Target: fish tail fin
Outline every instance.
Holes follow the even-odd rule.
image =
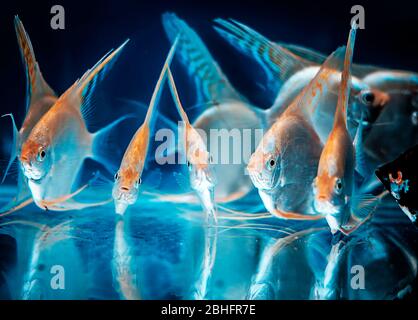
[[[216,104],[223,101],[240,99],[240,95],[237,93],[221,70],[219,66],[213,58],[205,45],[195,31],[187,25],[187,23],[179,18],[173,13],[166,13],[162,15],[162,21],[166,34],[172,43],[177,35],[180,34],[179,42],[177,51],[179,55],[181,63],[186,67],[190,76],[194,78],[197,91],[197,104],[203,104],[209,102]]]
[[[105,55],[90,69],[76,82],[75,86],[72,87],[76,89],[77,96],[78,94],[81,98],[81,105],[80,110],[83,117],[86,121],[91,118],[91,114],[93,113],[94,109],[94,104],[90,102],[92,102],[92,95],[98,83],[104,78],[107,73],[112,67],[116,61],[118,56],[129,41],[129,38],[115,50],[111,50]]]
[[[283,47],[274,43],[256,31],[243,24],[231,19],[228,21],[219,18],[214,20],[217,25],[213,27],[217,32],[233,46],[237,48],[242,53],[253,58],[261,66],[265,73],[267,78],[267,83],[272,93],[276,95],[283,84],[288,79],[297,71],[314,64],[302,59]]]
[[[14,20],[14,24],[17,38],[20,50],[23,63],[25,67],[26,77],[26,89],[27,93],[26,110],[28,110],[30,103],[39,98],[43,96],[48,95],[55,96],[55,92],[51,89],[44,79],[41,73],[38,62],[36,60],[32,45],[29,37],[21,21],[17,15],[16,15]]]
[[[120,159],[118,158],[123,154],[123,150],[118,146],[116,132],[116,127],[124,121],[131,118],[135,118],[135,115],[125,115],[114,121],[109,124],[101,129],[92,134],[92,145],[91,158],[100,163],[112,174],[117,170],[117,166]]]
[[[1,184],[3,184],[11,167],[15,160],[17,156],[18,144],[18,138],[19,134],[18,131],[13,114],[9,113],[11,114],[5,114],[0,117],[4,117],[8,116],[11,118],[13,129],[13,136],[12,149],[10,155],[9,161],[5,170],[3,174],[3,177],[1,181]]]

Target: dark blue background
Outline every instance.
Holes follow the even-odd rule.
[[[232,17],[254,28],[271,39],[304,45],[328,53],[345,43],[351,14],[350,7],[358,2],[332,1],[217,1],[125,1],[61,1],[14,1],[7,4],[3,3],[0,12],[1,57],[0,62],[0,113],[13,112],[22,120],[25,95],[24,76],[13,26],[13,16],[18,13],[30,36],[44,76],[50,85],[60,94],[64,91],[108,50],[119,45],[127,37],[131,38],[131,42],[121,57],[120,61],[104,84],[106,91],[113,97],[122,97],[148,101],[169,46],[161,24],[161,14],[166,11],[173,11],[188,22],[201,36],[233,84],[258,105],[266,107],[271,103],[256,83],[264,80],[257,75],[260,69],[248,67],[248,61],[221,39],[212,28],[214,17]],[[362,1],[366,14],[366,29],[359,33],[354,61],[402,69],[418,71],[418,6],[411,1],[382,1],[376,2]],[[66,30],[52,30],[50,26],[50,7],[55,4],[62,4],[66,11]],[[188,86],[179,86],[184,100],[195,88]]]

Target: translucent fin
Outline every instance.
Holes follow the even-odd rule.
[[[315,50],[303,47],[298,45],[279,42],[277,44],[285,48],[301,58],[313,63],[320,65],[325,61],[327,57],[326,55]],[[366,76],[371,73],[381,70],[382,69],[375,66],[370,65],[366,65],[352,64],[352,71],[353,75],[357,77],[362,78]]]
[[[80,110],[84,120],[87,121],[91,118],[91,115],[94,111],[95,106],[92,102],[92,95],[98,83],[104,78],[107,73],[112,67],[117,58],[125,46],[129,42],[129,38],[117,49],[114,51],[112,50],[108,53],[101,59],[97,63],[83,75],[81,79],[77,81],[75,87],[73,86],[72,88],[76,89],[76,94],[81,97],[81,101]]]
[[[175,37],[180,34],[178,50],[181,62],[187,69],[189,74],[194,80],[197,92],[197,104],[205,103],[211,101],[215,104],[228,100],[242,100],[243,98],[237,93],[221,70],[200,38],[193,29],[192,29],[182,20],[173,13],[165,13],[162,17],[162,21],[166,34],[172,43]]]
[[[267,78],[266,82],[268,86],[275,98],[281,87],[290,77],[298,71],[312,65],[313,64],[300,58],[281,46],[270,41],[265,37],[254,30],[243,24],[231,19],[228,21],[219,18],[214,20],[216,24],[215,30],[225,39],[244,54],[255,59],[263,69]]]
[[[303,90],[295,99],[294,103],[287,109],[289,112],[299,110],[303,112],[308,120],[310,119],[317,109],[319,104],[323,99],[331,90],[331,81],[335,75],[341,71],[343,67],[346,47],[342,46],[335,51],[329,56],[315,76]]]
[[[158,169],[146,170],[148,171],[143,174],[143,184],[147,190],[158,190],[161,184],[162,180],[162,174],[161,170],[157,168]]]
[[[173,176],[178,185],[182,191],[190,191],[191,187],[190,186],[190,182],[188,177],[184,174],[177,172],[173,172]]]
[[[11,118],[13,129],[13,136],[12,149],[10,155],[9,161],[5,170],[3,174],[3,178],[2,179],[1,184],[3,184],[12,165],[15,160],[16,160],[17,156],[19,141],[18,142],[19,134],[15,121],[13,114],[9,113],[11,114],[6,114],[1,116],[4,117],[8,116]]]
[[[117,144],[117,141],[112,141],[112,134],[118,125],[124,121],[131,118],[135,118],[135,115],[131,114],[132,115],[126,115],[121,117],[103,128],[92,134],[93,138],[92,149],[92,153],[91,157],[100,163],[113,175],[118,168],[118,164],[120,163],[120,159],[123,154],[120,155],[115,152],[118,148],[114,148],[115,144]]]
[[[38,63],[36,60],[35,56],[29,36],[26,32],[24,27],[18,16],[15,16],[14,24],[17,38],[23,62],[25,67],[26,76],[27,82],[26,80],[27,93],[26,110],[28,112],[29,106],[41,98],[47,95],[56,96],[53,90],[51,89],[42,76]]]
[[[341,75],[341,81],[334,121],[334,125],[337,123],[341,123],[346,129],[347,117],[347,110],[351,88],[351,66],[353,57],[354,47],[356,36],[356,26],[354,22],[350,31],[345,54],[344,61],[344,66],[343,71]]]
[[[355,170],[364,178],[368,176],[370,171],[369,170],[367,162],[365,158],[363,135],[364,130],[363,113],[362,116],[358,126],[355,138],[353,142],[353,143],[355,150],[355,166],[356,166]]]

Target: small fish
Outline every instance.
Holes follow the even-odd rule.
[[[111,66],[128,41],[127,39],[116,51],[111,51],[100,60],[93,68],[89,70],[67,90],[43,116],[34,127],[22,145],[19,158],[23,172],[27,179],[35,203],[42,209],[57,210],[73,210],[108,203],[104,202],[86,204],[78,203],[70,198],[79,192],[70,193],[85,158],[90,157],[110,168],[111,150],[105,147],[103,142],[114,127],[127,117],[121,118],[94,133],[90,133],[87,129],[87,123],[94,107],[91,103],[91,96],[97,83]]]
[[[217,221],[216,212],[216,208],[214,200],[214,189],[216,182],[216,178],[211,163],[211,156],[208,151],[205,143],[199,133],[191,124],[182,106],[176,87],[172,74],[168,67],[168,78],[173,98],[184,125],[184,135],[183,139],[184,143],[184,149],[187,161],[187,165],[189,170],[189,181],[191,187],[196,193],[209,218]]]
[[[14,24],[18,43],[25,69],[26,77],[26,116],[20,130],[18,130],[12,113],[3,116],[10,116],[13,124],[13,140],[12,149],[9,162],[4,172],[2,182],[4,182],[9,171],[21,150],[22,145],[27,139],[33,128],[47,111],[55,104],[57,97],[55,93],[43,78],[39,65],[35,57],[34,51],[28,34],[18,16],[15,16]],[[5,207],[1,209],[1,214],[9,213],[12,210],[16,210],[30,202],[31,194],[24,176],[20,169],[18,172],[18,189],[16,197]]]
[[[323,149],[319,162],[317,176],[314,181],[313,186],[315,197],[314,205],[317,212],[325,215],[332,232],[333,233],[340,231],[344,234],[349,234],[355,230],[364,222],[369,218],[374,207],[372,199],[365,199],[355,187],[355,179],[356,151],[347,129],[346,120],[346,115],[350,93],[350,73],[356,33],[356,28],[353,24],[349,37],[345,53],[345,57],[336,56],[336,59],[344,60],[344,69],[341,76],[341,85],[334,119],[333,128]],[[357,211],[362,211],[368,213],[360,218],[356,215]]]
[[[169,52],[153,93],[143,124],[138,129],[129,144],[125,152],[121,162],[120,167],[115,176],[112,192],[112,196],[114,200],[116,213],[123,215],[129,205],[133,204],[138,200],[139,187],[142,181],[141,179],[146,160],[149,145],[150,135],[150,123],[154,109],[159,99],[162,86],[166,76],[167,69],[171,62],[175,52],[178,40],[175,40]]]
[[[408,217],[414,225],[418,227],[418,221],[417,217],[418,207],[418,197],[417,193],[418,187],[418,174],[417,170],[418,156],[418,145],[416,145],[402,154],[397,159],[382,166],[376,170],[376,175],[386,188],[396,200],[402,210]]]
[[[251,154],[259,142],[259,137],[252,133],[259,129],[263,129],[265,125],[264,111],[255,107],[234,88],[199,36],[188,24],[173,13],[165,13],[162,17],[163,26],[170,41],[173,42],[177,34],[180,33],[178,47],[176,56],[187,71],[196,88],[197,105],[206,107],[191,123],[194,128],[203,130],[207,136],[207,148],[214,158],[213,169],[216,177],[222,177],[215,186],[215,199],[226,202],[238,199],[249,193],[253,188],[251,181],[245,174],[245,167]],[[219,140],[219,136],[211,137],[210,131],[215,132],[225,132],[229,134],[236,133],[244,137],[244,130],[251,131],[251,142],[246,145],[249,151],[239,153],[231,150],[231,152],[219,151],[219,145],[212,140]]]

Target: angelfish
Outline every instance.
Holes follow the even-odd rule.
[[[20,152],[22,145],[27,139],[33,128],[47,111],[54,105],[57,100],[57,96],[44,79],[40,70],[39,65],[35,57],[34,51],[28,34],[18,16],[15,16],[14,24],[20,51],[25,68],[26,78],[26,115],[20,130],[18,130],[12,114],[8,114],[3,116],[11,116],[13,127],[13,144],[9,162],[5,170],[2,181],[4,181],[13,163]],[[6,207],[2,209],[2,215],[12,212],[23,206],[31,201],[31,195],[25,177],[19,169],[18,174],[18,189],[16,197]]]
[[[154,108],[158,102],[162,85],[165,79],[167,69],[171,62],[175,52],[177,39],[173,44],[169,52],[152,95],[150,103],[143,124],[137,130],[130,142],[123,156],[119,169],[115,175],[114,179],[114,183],[112,191],[112,196],[114,200],[116,213],[123,215],[129,205],[134,204],[137,200],[140,186],[142,181],[141,178],[145,164],[149,145],[150,135],[150,123],[153,113]]]
[[[313,186],[315,197],[314,204],[315,210],[319,213],[326,215],[326,219],[333,233],[340,231],[344,234],[350,234],[369,218],[376,203],[374,199],[362,194],[355,186],[356,152],[361,152],[361,150],[356,150],[348,132],[346,122],[347,120],[346,115],[348,104],[348,100],[350,93],[350,73],[356,33],[356,28],[354,24],[350,31],[344,59],[344,68],[341,77],[341,83],[334,120],[333,128],[322,151],[318,167],[317,175],[314,181]],[[336,59],[342,59],[342,57],[336,56]],[[357,213],[363,213],[361,217]],[[358,130],[362,130],[361,126]]]
[[[34,127],[26,140],[22,145],[19,158],[23,172],[27,179],[35,203],[42,209],[59,210],[73,210],[103,204],[104,202],[84,204],[75,202],[71,198],[83,189],[70,193],[84,160],[89,157],[109,166],[109,156],[113,155],[105,146],[104,141],[114,127],[124,119],[123,117],[94,133],[90,133],[87,128],[87,123],[95,107],[91,104],[91,96],[97,83],[109,69],[129,40],[126,40],[117,50],[111,51],[102,58],[93,68],[89,70],[66,91],[42,117]]]
[[[340,74],[341,64],[337,57],[345,52],[345,47],[341,47],[328,57],[316,75],[303,90],[276,120],[263,137],[255,152],[251,155],[247,170],[254,185],[257,189],[265,207],[273,215],[283,219],[302,220],[316,220],[324,218],[323,213],[316,213],[313,206],[312,182],[316,174],[318,162],[322,151],[321,139],[314,128],[314,114],[324,101],[328,100],[335,82],[336,75]]]
[[[185,111],[181,103],[172,74],[168,67],[168,76],[170,87],[175,104],[182,119],[184,127],[183,129],[184,133],[183,142],[184,140],[184,151],[186,156],[189,175],[189,180],[191,188],[195,191],[207,215],[207,219],[214,219],[215,223],[217,221],[216,212],[216,208],[214,198],[214,189],[216,182],[216,178],[213,170],[211,166],[211,156],[207,149],[206,144],[202,137],[198,132],[191,124]]]

